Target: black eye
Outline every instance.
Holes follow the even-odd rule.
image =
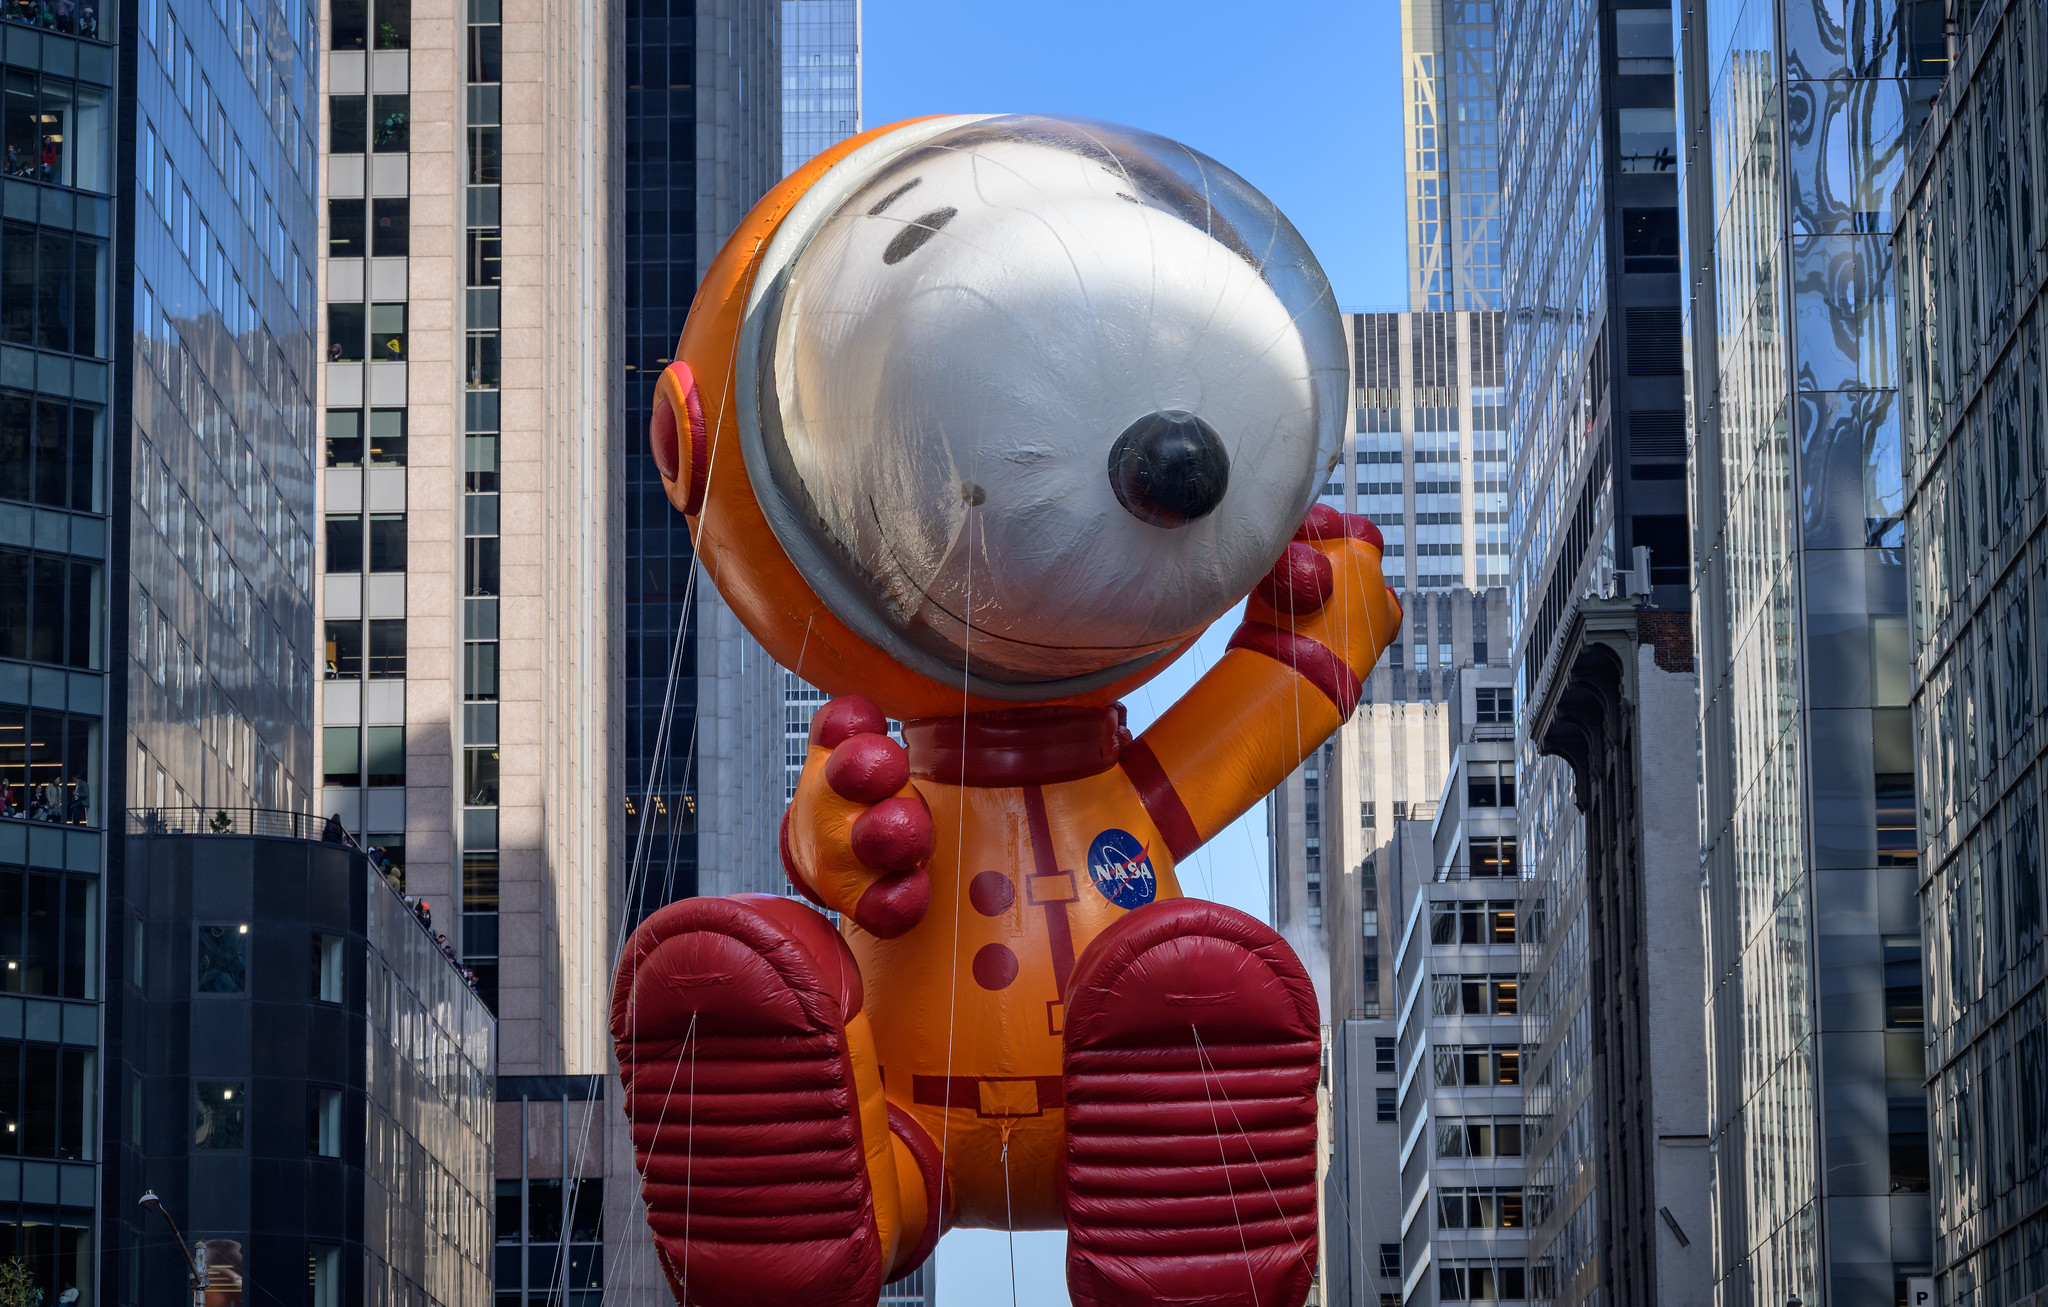
[[[1140,520],[1167,529],[1181,527],[1214,511],[1228,488],[1229,456],[1215,430],[1195,415],[1177,409],[1148,414],[1130,425],[1116,440],[1108,457],[1108,477],[1120,504]]]
[[[883,254],[884,265],[895,265],[917,250],[956,216],[958,210],[948,207],[924,214],[907,226],[890,241]]]
[[[897,200],[921,183],[922,178],[915,178],[897,187],[874,204],[867,212],[869,216],[878,216]]]

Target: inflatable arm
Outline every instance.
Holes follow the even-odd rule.
[[[1245,615],[1223,658],[1125,750],[1121,762],[1180,860],[1262,799],[1349,718],[1362,695],[1364,679],[1399,632],[1403,610],[1382,577],[1382,535],[1368,520],[1319,505],[1312,509],[1294,541],[1247,601]]]

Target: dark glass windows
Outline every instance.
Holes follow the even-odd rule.
[[[100,410],[9,389],[0,393],[0,497],[82,512],[100,511],[102,501],[98,473],[100,461]]]
[[[361,465],[364,456],[363,433],[363,414],[356,410],[330,410],[326,415],[326,467],[356,467]]]
[[[87,1160],[94,1157],[98,1091],[94,1050],[0,1039],[0,1155]]]
[[[402,361],[406,358],[407,318],[407,306],[403,303],[372,304],[369,315],[371,359],[385,362]]]
[[[325,623],[325,678],[331,680],[359,680],[363,674],[364,626],[359,620],[330,620]]]
[[[329,199],[328,204],[328,228],[329,254],[331,258],[364,258],[368,248],[368,232],[365,207],[361,199]]]
[[[368,624],[368,654],[366,668],[369,679],[401,679],[405,676],[406,662],[406,622],[401,619],[373,619]]]
[[[407,419],[405,409],[375,409],[370,412],[369,428],[370,432],[369,456],[371,463],[393,466],[403,466],[406,462]]]
[[[326,570],[330,573],[350,573],[363,571],[363,517],[359,514],[329,515],[326,519]]]
[[[360,95],[333,95],[328,98],[329,120],[329,152],[336,154],[365,154],[369,135],[369,109],[367,97]]]
[[[0,867],[0,992],[45,997],[90,998],[96,996],[100,927],[97,916],[97,885],[94,877]]]
[[[366,330],[368,319],[367,306],[361,303],[330,303],[327,307],[328,345],[328,361],[333,362],[359,362],[365,359]]]
[[[104,243],[96,238],[9,222],[0,229],[0,341],[57,351],[93,355],[103,355],[99,301],[103,277]]]
[[[369,571],[376,573],[402,572],[406,570],[407,554],[407,517],[403,514],[375,514],[370,517],[369,552]]]
[[[95,669],[100,659],[101,569],[98,563],[0,548],[0,657]]]
[[[244,1147],[246,1088],[242,1082],[201,1081],[196,1083],[193,1148],[208,1150],[238,1150]]]
[[[371,123],[370,138],[373,151],[377,153],[406,153],[409,149],[409,96],[404,94],[373,96],[371,100]]]
[[[197,991],[204,994],[241,994],[247,991],[249,935],[247,923],[208,923],[197,926]]]
[[[369,6],[366,0],[330,0],[331,33],[330,48],[337,51],[362,50],[367,46],[369,30]]]
[[[403,257],[409,254],[409,198],[378,198],[371,201],[371,254],[375,257]]]

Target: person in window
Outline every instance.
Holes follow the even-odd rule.
[[[73,778],[69,817],[71,824],[85,824],[87,820],[89,794],[86,780],[82,774]]]

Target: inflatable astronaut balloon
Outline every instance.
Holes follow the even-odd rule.
[[[1185,146],[1127,127],[1052,117],[963,115],[911,120],[842,142],[787,178],[746,217],[709,269],[657,392],[650,439],[671,500],[687,517],[706,575],[775,660],[836,697],[817,713],[779,851],[793,888],[840,923],[791,898],[756,895],[674,902],[641,924],[620,960],[611,1018],[649,1217],[671,1288],[684,1307],[859,1305],[922,1263],[945,1228],[1067,1229],[1072,1301],[1102,1307],[1178,1302],[1299,1307],[1315,1267],[1318,1002],[1300,963],[1273,929],[1233,909],[1183,897],[1175,866],[1263,797],[1345,721],[1400,621],[1372,524],[1312,503],[1341,450],[1349,378],[1340,321],[1322,271],[1285,217],[1235,174]],[[1154,677],[1240,601],[1245,613],[1225,655],[1143,735],[1128,732],[1119,697]]]

